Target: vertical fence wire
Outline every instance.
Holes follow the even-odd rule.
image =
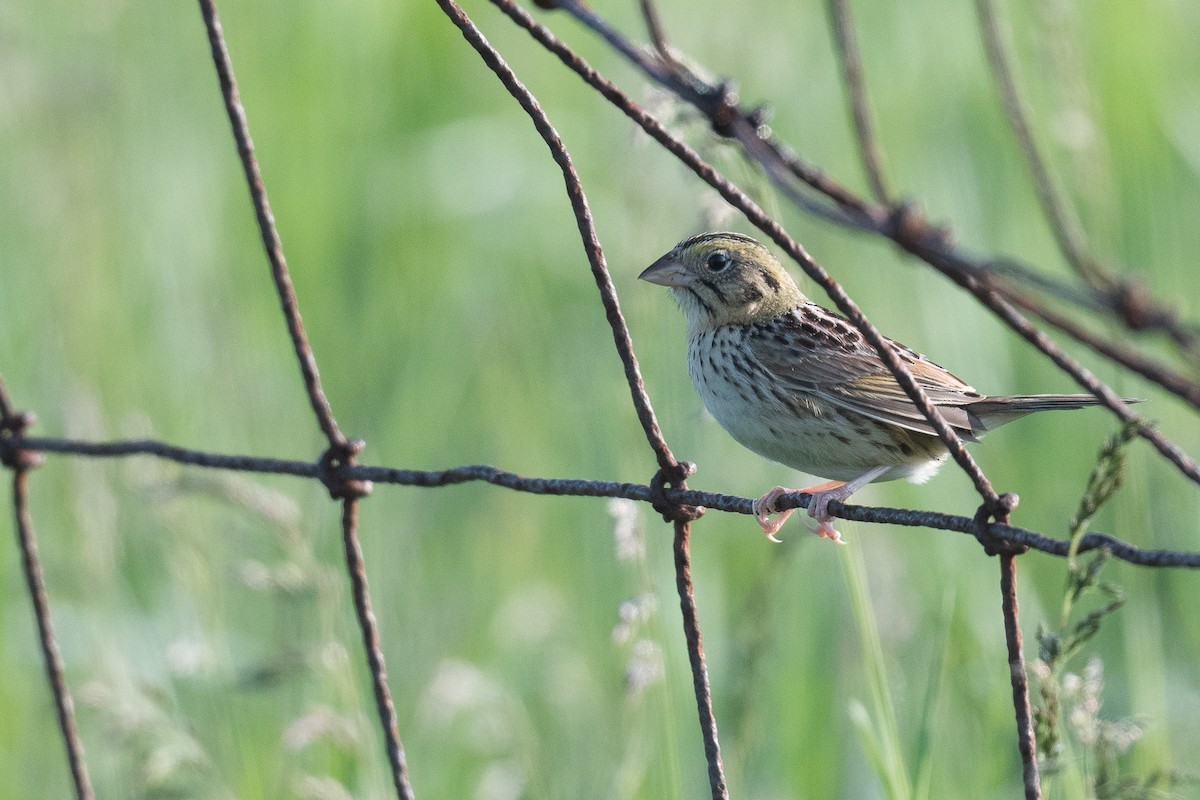
[[[339,429],[328,400],[322,388],[315,359],[302,324],[297,300],[259,166],[256,159],[244,109],[241,103],[231,61],[214,0],[198,0],[205,25],[222,96],[255,212],[257,222],[296,357],[300,367],[307,395],[321,429],[331,446],[345,445],[346,439]]]
[[[54,699],[60,732],[65,748],[76,797],[80,800],[92,800],[95,796],[85,761],[83,745],[76,726],[73,700],[65,678],[65,670],[51,621],[48,595],[45,587],[32,518],[28,506],[28,467],[15,466],[12,477],[13,498],[18,545],[21,555],[22,568],[33,608],[46,677]]]
[[[343,502],[343,540],[353,599],[372,682],[378,717],[382,728],[393,784],[399,800],[412,800],[413,796],[394,706],[387,683],[386,670],[375,616],[372,610],[365,569],[357,532],[357,500],[370,492],[370,483],[350,480],[345,473],[364,444],[358,440],[348,440],[339,428],[320,382],[316,361],[303,325],[297,299],[254,150],[214,0],[198,0],[200,6],[221,91],[276,289],[310,404],[329,446],[320,463],[319,476],[333,497]]]
[[[342,501],[342,527],[344,551],[356,613],[371,676],[375,702],[383,729],[393,785],[399,800],[413,800],[414,796],[408,775],[407,761],[399,733],[397,716],[387,680],[387,673],[377,621],[372,606],[367,579],[365,561],[357,532],[358,524],[358,499],[348,498]]]
[[[1016,553],[1004,551],[999,557],[1001,576],[1000,583],[1009,671],[1018,737],[1018,748],[1022,759],[1025,800],[1039,800],[1041,793],[1039,770],[1035,749],[1028,681],[1023,652],[1023,641],[1019,623],[1016,590]]]
[[[647,440],[660,466],[651,485],[655,496],[653,505],[665,518],[684,526],[685,548],[687,523],[700,515],[703,511],[666,500],[666,486],[684,490],[691,465],[677,461],[663,438],[642,380],[630,336],[624,321],[582,187],[568,151],[537,100],[454,0],[438,0],[439,6],[530,118],[561,170],[583,244],[604,305],[616,348],[623,364],[632,399]],[[701,725],[713,797],[719,799],[727,796],[705,661],[693,605],[691,614],[684,613],[683,622],[698,705],[701,709]],[[692,597],[693,588],[686,560],[676,559],[676,574],[681,596]]]
[[[678,519],[674,524],[673,550],[675,565],[676,582],[693,680],[693,687],[708,766],[710,787],[713,800],[727,800],[728,793],[721,754],[716,721],[712,703],[711,690],[704,654],[701,631],[698,620],[690,567],[690,522]]]

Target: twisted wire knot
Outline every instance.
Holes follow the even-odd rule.
[[[352,439],[339,444],[331,445],[318,459],[318,477],[334,499],[358,499],[369,495],[373,489],[373,483],[368,480],[356,479],[350,476],[349,471],[355,464],[357,455],[365,448],[365,442],[360,439]]]
[[[998,496],[995,501],[982,503],[974,517],[974,534],[988,556],[1008,555],[1017,556],[1029,551],[1029,546],[1011,542],[987,531],[992,520],[1002,524],[1008,524],[1010,515],[1019,503],[1019,496],[1014,493],[1005,493]]]
[[[27,430],[36,420],[36,415],[31,412],[21,411],[0,418],[0,464],[14,470],[26,470],[35,468],[41,465],[44,459],[42,454],[34,451],[21,449],[18,445],[19,440],[24,437]]]
[[[650,480],[651,504],[655,511],[661,514],[665,522],[690,522],[699,519],[705,512],[704,507],[687,505],[669,500],[666,495],[666,488],[686,489],[686,479],[697,471],[695,465],[689,462],[681,461],[670,467],[660,468]]]

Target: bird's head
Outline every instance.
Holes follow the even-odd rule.
[[[767,248],[750,237],[735,233],[704,233],[684,240],[640,274],[640,279],[668,287],[686,315],[689,332],[694,333],[726,325],[751,323],[769,320],[807,302],[789,274]]]

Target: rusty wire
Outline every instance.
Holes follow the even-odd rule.
[[[690,521],[682,519],[674,521],[673,548],[677,590],[679,596],[687,649],[693,680],[693,688],[697,701],[697,708],[709,773],[710,788],[713,800],[727,800],[728,794],[718,736],[717,725],[712,704],[710,683],[703,649],[702,636],[698,620],[690,566]]]
[[[707,670],[696,613],[688,553],[689,522],[703,514],[702,509],[666,501],[666,487],[686,489],[686,479],[693,469],[691,465],[677,461],[663,437],[644,386],[629,333],[622,315],[580,180],[574,168],[568,151],[536,99],[460,7],[452,0],[438,0],[438,4],[529,117],[561,170],[583,244],[599,291],[636,410],[648,443],[655,454],[659,468],[651,482],[652,501],[655,509],[675,524],[676,582],[683,612],[682,619],[709,774],[713,800],[728,798]]]
[[[627,482],[526,476],[489,465],[466,465],[443,470],[420,470],[360,465],[346,469],[347,477],[377,483],[426,488],[448,487],[476,481],[535,495],[619,498],[654,504],[656,490],[650,485]],[[93,442],[44,437],[26,437],[6,443],[0,439],[0,452],[5,448],[52,454],[65,454],[102,458],[115,458],[145,455],[196,467],[317,478],[321,467],[318,463],[274,458],[220,454],[179,447],[154,440]],[[828,507],[835,517],[853,521],[933,529],[974,535],[978,529],[975,518],[925,510],[862,506],[835,502]],[[1108,549],[1115,558],[1140,566],[1200,569],[1200,551],[1140,548],[1108,534],[1091,531],[1082,538],[1079,553]],[[672,504],[747,515],[753,515],[751,498],[689,489],[665,488],[662,495]],[[984,530],[986,536],[1059,557],[1067,557],[1070,542],[1016,526],[992,522]],[[780,508],[807,508],[810,495],[794,491],[783,496],[776,505]]]
[[[54,701],[59,729],[64,744],[76,798],[80,800],[91,800],[95,796],[84,757],[84,748],[75,723],[74,704],[65,676],[65,670],[52,623],[47,592],[28,500],[28,474],[41,463],[41,454],[15,445],[33,421],[33,415],[17,411],[0,376],[0,463],[12,471],[12,494],[17,542],[23,573],[33,609],[46,678]]]
[[[248,123],[240,98],[214,0],[199,0],[221,93],[254,209],[258,226],[297,361],[300,367],[308,399],[323,433],[331,446],[345,445],[346,439],[338,427],[329,402],[321,386],[318,369],[303,326],[294,289],[249,132]]]
[[[1038,800],[1041,796],[1039,769],[1036,754],[1028,678],[1025,667],[1022,635],[1018,620],[1018,608],[1016,584],[1016,555],[1011,553],[1004,553],[999,556],[1001,575],[1000,583],[1005,634],[1009,669],[1018,738],[1018,749],[1022,758],[1024,791],[1026,800]]]
[[[31,515],[28,506],[28,467],[18,466],[13,471],[12,493],[22,568],[33,607],[46,677],[54,700],[60,733],[63,740],[76,797],[80,800],[90,800],[95,796],[84,756],[84,748],[75,723],[74,704],[65,676],[65,670],[51,620],[48,598]]]
[[[388,684],[386,668],[377,622],[372,607],[366,573],[365,561],[357,532],[358,498],[343,499],[342,527],[344,552],[351,584],[352,595],[370,671],[375,701],[386,733],[385,742],[394,787],[399,800],[413,800],[414,796],[408,777],[407,761],[398,730],[398,720]]]
[[[245,113],[240,101],[231,61],[213,0],[198,0],[222,96],[251,198],[274,283],[310,404],[318,423],[328,442],[328,448],[319,461],[317,475],[333,497],[343,502],[342,532],[353,599],[373,687],[377,713],[382,729],[393,783],[399,800],[412,800],[413,796],[394,706],[387,683],[386,670],[376,619],[372,611],[366,575],[357,535],[357,500],[370,492],[370,483],[349,479],[346,474],[364,443],[347,439],[338,427],[329,402],[321,386],[316,361],[305,332],[295,292],[255,155]]]

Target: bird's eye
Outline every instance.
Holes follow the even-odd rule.
[[[730,264],[731,260],[727,253],[723,251],[717,251],[710,255],[707,261],[707,267],[710,272],[720,272],[727,268]]]

